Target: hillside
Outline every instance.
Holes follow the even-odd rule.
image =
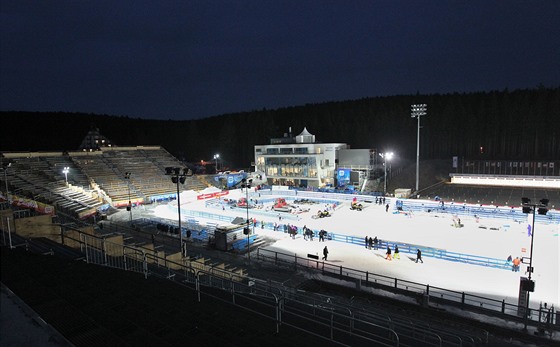
[[[410,104],[424,103],[428,105],[427,115],[421,118],[421,159],[448,159],[455,155],[472,159],[518,159],[529,160],[552,159],[560,157],[560,122],[550,121],[557,118],[560,107],[560,88],[541,88],[530,90],[502,91],[459,94],[378,97],[267,110],[262,110],[217,116],[199,120],[165,121],[80,113],[1,112],[2,126],[12,131],[5,131],[0,139],[0,149],[4,151],[37,151],[41,150],[64,151],[77,149],[82,139],[93,126],[117,145],[161,145],[178,158],[193,162],[210,159],[218,152],[224,165],[235,168],[248,167],[253,159],[253,145],[266,144],[274,137],[280,137],[291,129],[295,136],[305,127],[321,142],[346,142],[353,148],[373,148],[381,151],[390,149],[403,158],[416,160],[417,120],[410,117]]]

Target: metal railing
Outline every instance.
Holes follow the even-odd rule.
[[[326,262],[284,253],[258,248],[256,254],[256,260],[273,263],[278,266],[282,266],[295,269],[302,268],[318,271],[322,274],[337,277],[363,286],[381,289],[402,294],[422,300],[433,301],[462,308],[494,315],[502,318],[516,320],[524,318],[518,315],[520,307],[515,304],[508,303],[504,300],[498,300],[471,294],[428,285],[364,271],[344,267]],[[539,323],[540,317],[548,312],[548,310],[543,311],[540,307],[533,305],[529,313],[529,319],[535,323]],[[557,317],[552,317],[551,324],[558,327]]]
[[[368,313],[361,308],[355,308],[331,302],[329,298],[299,292],[292,288],[274,286],[270,283],[251,278],[220,268],[198,269],[182,261],[171,261],[157,252],[112,242],[103,237],[84,233],[78,230],[70,230],[70,232],[62,232],[64,243],[81,252],[84,262],[143,274],[145,278],[152,276],[168,279],[197,292],[198,300],[202,301],[205,297],[212,297],[271,320],[278,333],[283,325],[345,346],[371,344],[382,346],[416,345],[435,346],[461,346],[462,338],[456,333],[452,333],[444,329],[438,332],[433,329],[419,326],[419,322],[414,323],[417,328],[411,328],[411,324],[397,323],[386,317],[379,318]],[[25,240],[26,248],[33,249],[28,243],[34,240]],[[51,248],[51,254],[57,252]]]

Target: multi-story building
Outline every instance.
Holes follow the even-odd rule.
[[[305,127],[299,135],[293,137],[291,131],[280,138],[272,138],[269,145],[258,145],[254,147],[256,171],[264,172],[267,178],[268,184],[298,186],[310,186],[319,187],[327,185],[335,185],[335,176],[339,151],[350,148],[346,143],[315,143],[315,135],[309,133]]]

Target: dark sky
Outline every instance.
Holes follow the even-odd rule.
[[[244,1],[123,1],[50,1],[0,0],[0,110],[85,112],[157,119],[179,119],[202,118],[220,114],[398,94],[463,92],[558,86],[560,82],[560,1],[500,1],[390,0],[382,1],[266,0]]]

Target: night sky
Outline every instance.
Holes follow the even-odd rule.
[[[560,85],[560,1],[444,1],[411,0],[407,1],[305,1],[206,1],[48,1],[0,0],[0,110],[82,112],[157,119],[194,119],[229,113],[380,96],[524,89],[540,86],[553,87]]]

